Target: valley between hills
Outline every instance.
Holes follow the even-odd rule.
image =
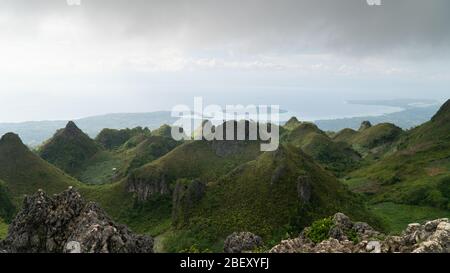
[[[281,144],[278,150],[271,152],[260,152],[260,141],[190,141],[176,141],[171,138],[171,126],[166,125],[154,130],[140,127],[124,129],[104,129],[93,139],[72,122],[55,132],[54,136],[32,150],[24,144],[19,136],[13,132],[2,135],[0,142],[0,239],[6,238],[9,226],[24,207],[24,196],[32,195],[41,190],[50,196],[64,192],[69,188],[76,189],[84,199],[97,203],[115,222],[124,224],[133,232],[153,237],[156,252],[222,252],[227,245],[228,236],[236,232],[251,232],[263,241],[256,251],[267,252],[283,240],[295,238],[307,227],[330,225],[330,216],[344,214],[354,221],[364,222],[387,235],[398,235],[411,223],[424,223],[429,220],[450,217],[450,101],[446,101],[430,120],[406,131],[394,124],[362,122],[360,129],[345,129],[335,132],[321,130],[316,124],[301,121],[294,117],[280,127]],[[229,121],[222,126],[236,126],[236,122]],[[310,232],[310,239],[316,238],[316,233]],[[136,244],[145,239],[136,237]],[[70,190],[67,195],[78,196]],[[121,236],[130,236],[127,230]],[[348,234],[348,238],[357,236]]]

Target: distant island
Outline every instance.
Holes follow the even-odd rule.
[[[351,128],[356,129],[360,126],[361,122],[367,120],[374,124],[385,122],[393,123],[404,129],[408,129],[423,123],[431,118],[438,109],[440,104],[438,101],[425,99],[397,99],[393,100],[350,100],[346,102],[351,104],[387,106],[392,107],[400,107],[402,111],[387,114],[379,116],[366,116],[347,118],[316,120],[313,122],[321,129],[327,131],[338,131],[344,128]],[[157,111],[159,112],[137,113],[117,113],[94,116],[74,120],[80,128],[90,136],[95,137],[104,128],[118,129],[131,128],[139,126],[154,129],[158,128],[164,124],[172,124],[178,119],[171,116],[171,111]],[[15,123],[0,123],[0,135],[10,132],[14,132],[18,134],[27,146],[35,147],[41,144],[47,139],[51,137],[56,130],[64,126],[69,120],[58,120],[56,121],[34,121]],[[281,109],[281,114],[287,115],[287,110]]]

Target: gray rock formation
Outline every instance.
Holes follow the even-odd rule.
[[[338,213],[333,216],[333,225],[330,229],[328,239],[316,244],[306,237],[304,232],[297,238],[286,240],[275,246],[269,251],[272,253],[450,253],[450,224],[448,219],[439,219],[427,222],[422,225],[417,223],[408,225],[405,231],[399,236],[386,236],[376,231],[366,223],[359,222],[353,223],[348,217],[341,213]],[[349,239],[347,234],[353,234],[354,240]]]
[[[126,187],[127,191],[135,194],[138,200],[142,202],[148,200],[152,196],[157,194],[164,195],[172,194],[169,188],[169,184],[167,180],[167,174],[163,171],[157,169],[150,172],[149,170],[149,174],[144,176],[134,173],[129,176],[127,180]]]
[[[371,127],[372,127],[372,125],[370,121],[363,121],[360,126],[359,131],[362,131]]]
[[[299,176],[297,180],[297,189],[298,197],[301,201],[301,202],[306,204],[310,202],[312,191],[312,184],[311,177],[307,175],[302,175],[304,176]]]
[[[71,187],[69,189],[51,198],[40,190],[35,195],[25,197],[22,211],[17,215],[11,224],[6,239],[0,243],[0,249],[14,253],[153,253],[153,238],[134,234],[125,226],[114,223],[97,204],[90,202],[85,202],[79,193]]]
[[[197,179],[191,181],[178,181],[175,187],[173,195],[172,218],[172,223],[175,227],[182,226],[187,223],[191,210],[197,202],[198,203],[202,198],[205,194],[206,190],[206,184]]]
[[[263,245],[263,240],[258,236],[252,233],[248,232],[235,232],[226,238],[224,245],[224,253],[241,253],[250,252]]]

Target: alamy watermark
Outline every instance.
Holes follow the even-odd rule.
[[[70,6],[80,6],[82,4],[82,0],[66,0],[67,5]]]
[[[366,0],[367,4],[370,6],[381,6],[382,4],[382,0]]]
[[[279,143],[279,130],[280,108],[278,105],[246,105],[226,105],[225,109],[218,105],[203,105],[203,98],[197,96],[194,100],[194,105],[193,109],[186,105],[178,105],[172,108],[172,117],[179,118],[173,125],[171,130],[172,138],[176,140],[202,140],[211,141],[215,140],[234,141],[257,140],[261,142],[260,146],[262,151],[274,151],[278,149]]]

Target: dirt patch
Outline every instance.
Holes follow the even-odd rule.
[[[445,168],[435,167],[430,167],[425,169],[428,176],[432,176],[430,177],[436,176],[438,175],[447,173],[447,170]]]

